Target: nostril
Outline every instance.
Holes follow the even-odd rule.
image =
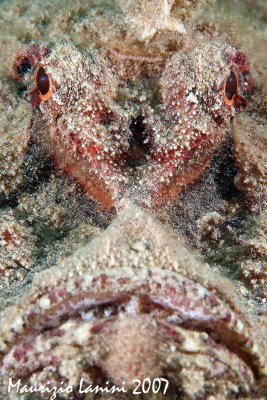
[[[132,118],[129,128],[132,134],[129,140],[129,148],[127,160],[128,165],[135,167],[145,164],[147,160],[146,155],[150,153],[150,149],[151,147],[147,140],[147,131],[145,121],[143,115],[139,115],[135,118]]]
[[[29,72],[30,72],[31,68],[31,64],[28,58],[24,58],[21,63],[19,63],[16,67],[16,74],[21,78]]]

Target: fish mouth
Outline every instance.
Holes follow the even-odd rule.
[[[248,328],[229,306],[211,292],[194,282],[175,273],[166,275],[165,271],[142,271],[142,276],[134,278],[130,272],[122,269],[119,279],[110,271],[106,271],[96,274],[89,285],[82,279],[76,281],[77,294],[70,294],[66,287],[62,287],[42,296],[38,301],[40,306],[29,310],[23,317],[24,324],[23,329],[19,334],[15,333],[12,341],[6,343],[8,349],[0,355],[0,372],[4,379],[9,376],[16,360],[16,376],[26,379],[30,379],[31,375],[41,370],[45,367],[38,362],[35,367],[31,366],[31,355],[35,357],[38,352],[38,343],[44,343],[40,346],[45,348],[51,337],[58,345],[67,332],[68,321],[74,328],[75,337],[75,330],[84,325],[89,336],[106,335],[119,318],[128,318],[131,324],[135,315],[138,319],[143,316],[149,319],[156,328],[158,338],[165,342],[177,344],[182,347],[188,335],[199,335],[203,348],[196,351],[214,359],[220,359],[221,354],[227,354],[228,358],[236,358],[240,373],[252,385],[254,381],[259,379],[263,364],[263,357],[250,335]],[[59,368],[61,360],[54,359],[55,368]],[[182,349],[184,353],[192,351]]]

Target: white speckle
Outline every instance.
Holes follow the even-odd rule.
[[[15,332],[21,333],[23,329],[23,321],[21,317],[22,316],[18,316],[14,321],[12,325],[12,327]]]
[[[186,99],[188,102],[192,102],[196,104],[198,103],[198,99],[197,98],[193,92],[190,92],[188,96],[187,95]]]
[[[244,330],[244,326],[242,322],[239,320],[237,322],[237,329],[240,333],[241,332]]]
[[[42,297],[39,302],[39,307],[43,309],[47,309],[49,308],[51,303],[49,299],[46,297]]]
[[[87,312],[81,312],[81,314],[80,314],[83,320],[87,322],[91,321],[95,318],[93,316],[93,312],[91,311]]]

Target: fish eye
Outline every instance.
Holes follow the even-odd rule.
[[[238,80],[236,75],[232,70],[230,74],[227,78],[224,85],[224,100],[227,105],[230,106],[233,104],[233,99],[237,92],[238,86]]]
[[[43,66],[39,67],[35,75],[35,80],[36,86],[39,92],[40,92],[40,96],[43,101],[47,100],[51,97],[52,93],[52,85],[51,80],[49,76],[46,72],[44,68]]]

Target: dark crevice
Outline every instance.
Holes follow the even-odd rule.
[[[147,136],[146,125],[145,125],[143,116],[141,114],[135,118],[133,118],[129,127],[132,134],[131,138],[129,140],[129,149],[128,156],[126,161],[129,166],[135,167],[140,166],[145,164],[147,160],[146,155],[150,153],[150,144],[146,142]]]
[[[52,172],[54,171],[54,167],[52,159],[48,155],[45,150],[39,148],[39,143],[34,142],[32,141],[23,166],[23,175],[24,177],[22,186],[21,191],[29,193],[33,193],[41,183],[49,180]]]
[[[218,190],[223,199],[228,201],[234,197],[240,197],[240,191],[235,187],[234,182],[234,176],[236,175],[238,168],[235,166],[232,151],[232,143],[227,143],[223,157],[220,151],[214,158],[213,165],[216,165],[215,181],[217,185]]]
[[[17,87],[17,91],[18,95],[22,98],[24,98],[24,95],[27,90],[27,85],[23,84],[19,84]]]
[[[0,195],[0,208],[4,208],[2,209],[9,208],[13,208],[17,207],[18,203],[18,199],[19,195],[17,192],[9,195],[9,197],[6,197],[6,195],[2,193]]]

